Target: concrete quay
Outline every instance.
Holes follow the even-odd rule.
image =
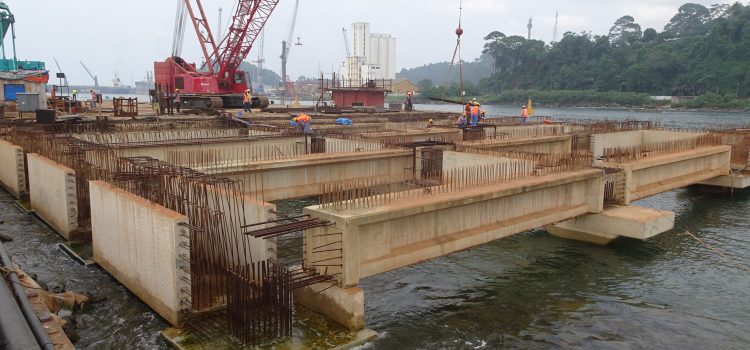
[[[0,141],[0,161],[13,165],[0,170],[0,182],[20,199],[26,192],[36,213],[67,239],[81,227],[81,213],[89,213],[95,261],[172,325],[183,328],[196,316],[223,312],[237,320],[236,299],[248,297],[237,292],[278,280],[245,278],[243,288],[234,288],[224,280],[263,263],[276,266],[282,262],[291,274],[288,291],[296,302],[351,330],[365,328],[364,293],[358,286],[360,279],[464,250],[543,226],[552,235],[604,245],[619,237],[645,240],[674,228],[675,213],[629,205],[636,200],[696,183],[735,188],[747,187],[748,175],[731,171],[738,147],[715,140],[710,133],[639,130],[591,135],[591,149],[582,150],[565,127],[548,126],[499,127],[492,130],[494,138],[464,142],[460,129],[418,130],[413,123],[389,123],[364,132],[329,134],[313,138],[281,131],[234,129],[213,129],[43,134],[44,147]],[[302,216],[290,217],[278,212],[271,201],[318,195],[321,204],[304,208]],[[81,156],[76,163],[59,157],[61,148]],[[294,249],[281,249],[288,241],[295,242]],[[207,260],[215,270],[205,269]],[[71,134],[79,141],[69,143]]]

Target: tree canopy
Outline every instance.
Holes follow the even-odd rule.
[[[618,19],[606,35],[595,35],[589,32],[575,33],[567,32],[557,43],[549,43],[494,31],[486,35],[482,58],[472,66],[464,66],[464,75],[476,76],[475,67],[482,67],[483,78],[470,88],[481,94],[496,94],[509,89],[558,90],[582,90],[644,93],[652,95],[700,95],[709,93],[745,97],[750,93],[750,7],[741,4],[705,6],[690,3],[681,6],[661,33],[651,27],[642,31],[637,19],[626,15]],[[414,81],[429,79],[439,84],[445,80],[446,65],[442,75],[423,75]],[[410,71],[404,69],[399,76],[409,75]]]

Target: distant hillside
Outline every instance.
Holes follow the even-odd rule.
[[[428,80],[438,86],[446,84],[446,80],[450,83],[454,83],[459,81],[459,75],[458,66],[455,64],[449,77],[448,74],[450,62],[442,62],[440,63],[433,63],[409,69],[403,69],[397,74],[397,78],[404,78],[416,83],[424,80]],[[464,62],[463,67],[463,73],[464,81],[478,83],[485,78],[492,74],[492,59],[487,56],[483,56],[474,62]]]
[[[264,68],[262,72],[262,81],[265,86],[278,86],[281,80],[280,75],[271,70],[266,69]],[[251,63],[246,62],[242,62],[240,66],[240,70],[245,71],[251,79],[254,77],[257,70],[258,69],[256,65]],[[257,86],[259,82],[255,81],[251,81],[253,86]]]

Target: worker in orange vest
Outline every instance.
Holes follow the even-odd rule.
[[[251,111],[251,106],[252,96],[251,91],[252,90],[248,89],[244,92],[243,97],[243,101],[244,111],[249,112]]]
[[[521,112],[522,124],[525,125],[527,124],[527,121],[529,117],[529,114],[528,109],[526,105],[524,105]]]
[[[471,108],[471,126],[473,127],[478,125],[479,117],[481,112],[479,103],[475,103]]]
[[[300,114],[297,118],[297,123],[303,128],[303,132],[306,134],[311,134],[313,133],[312,126],[312,118],[309,116],[303,113],[304,114]]]

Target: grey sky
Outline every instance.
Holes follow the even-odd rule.
[[[142,79],[147,71],[153,70],[153,61],[162,60],[170,54],[177,0],[4,0],[15,14],[19,58],[45,61],[52,72],[57,72],[52,57],[57,58],[72,83],[92,83],[78,62],[82,60],[99,78],[101,84],[108,86],[116,70],[124,83]],[[304,46],[293,46],[289,62],[290,76],[294,79],[301,75],[315,76],[319,68],[328,73],[344,61],[345,49],[341,28],[358,21],[370,22],[372,32],[393,34],[397,39],[397,69],[450,60],[455,43],[454,29],[457,25],[459,0],[301,0],[295,38],[299,36]],[[569,0],[538,0],[516,1],[494,0],[464,0],[463,27],[463,59],[474,59],[481,53],[484,35],[494,30],[525,36],[528,19],[534,17],[533,38],[550,41],[553,35],[555,9],[559,11],[559,33],[589,31],[595,34],[605,34],[616,19],[625,14],[632,15],[643,28],[653,27],[660,31],[686,0],[631,0],[627,1]],[[288,31],[294,0],[281,0],[266,27],[265,54],[267,68],[280,72],[280,44]],[[202,0],[214,31],[218,20],[217,8],[222,7],[225,24],[236,0]],[[192,62],[200,62],[202,55],[191,26],[185,37],[183,57]],[[714,0],[693,2],[707,5],[726,1]],[[250,59],[257,59],[257,42]]]

